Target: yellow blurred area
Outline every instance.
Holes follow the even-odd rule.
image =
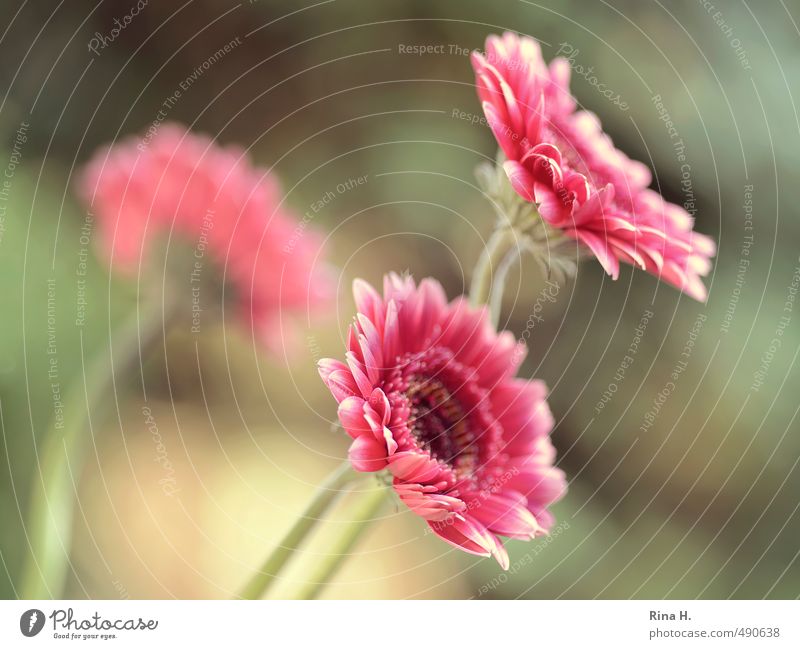
[[[82,578],[71,585],[75,596],[115,597],[115,590],[131,597],[226,598],[235,594],[303,509],[318,484],[336,463],[308,453],[305,445],[312,444],[317,452],[342,453],[347,449],[341,435],[326,440],[315,434],[299,440],[282,430],[252,430],[252,435],[217,433],[192,405],[159,404],[152,407],[153,416],[158,422],[160,439],[156,443],[144,425],[131,427],[124,437],[109,435],[98,451],[103,462],[90,468],[81,484],[81,511],[90,525],[81,525],[75,534],[76,561]],[[333,598],[458,598],[466,592],[461,563],[451,556],[455,551],[424,532],[425,524],[393,500],[358,548],[358,560],[350,561],[323,594]],[[336,535],[347,521],[347,498],[326,518],[316,538],[295,557],[295,565],[282,576],[271,597],[291,597],[303,584],[309,567],[326,554],[326,536]],[[159,443],[167,448],[169,465],[157,460]],[[136,421],[138,412],[126,412],[126,421]],[[220,430],[231,429],[227,422],[220,422]]]

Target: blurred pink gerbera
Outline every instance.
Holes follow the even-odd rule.
[[[513,378],[526,349],[507,331],[496,333],[485,309],[472,309],[462,297],[448,303],[440,283],[426,278],[417,287],[411,277],[386,276],[383,298],[363,280],[353,283],[358,315],[350,330],[345,363],[327,358],[320,362],[320,374],[339,404],[339,420],[353,440],[348,457],[356,470],[370,472],[386,469],[393,477],[394,489],[408,507],[426,520],[435,534],[461,550],[483,556],[494,556],[505,569],[509,558],[497,535],[526,540],[545,533],[554,521],[547,508],[565,492],[564,474],[553,466],[555,451],[549,436],[553,423],[543,382]]]
[[[236,147],[221,148],[208,137],[196,135],[175,124],[164,124],[147,139],[134,138],[96,152],[79,179],[79,192],[97,217],[104,254],[114,266],[130,272],[147,262],[146,249],[153,239],[169,235],[193,248],[193,264],[210,257],[232,288],[243,318],[268,342],[282,310],[316,308],[330,297],[332,285],[319,258],[321,239],[282,207],[278,184],[270,173],[252,166],[244,152]]]
[[[570,67],[567,59],[555,58],[548,67],[544,62],[538,41],[507,32],[501,37],[489,36],[485,54],[474,53],[472,59],[478,93],[487,119],[507,160],[504,167],[515,190],[525,200],[537,203],[539,212],[544,220],[585,244],[615,280],[618,276],[620,260],[636,265],[703,302],[708,295],[701,278],[709,272],[716,245],[709,237],[693,232],[693,219],[682,207],[664,201],[659,194],[649,189],[651,174],[646,166],[630,159],[615,147],[593,113],[576,110],[576,102],[569,90]]]

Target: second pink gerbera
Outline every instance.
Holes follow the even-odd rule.
[[[79,179],[78,190],[98,220],[102,251],[114,266],[128,272],[148,264],[151,244],[158,239],[181,243],[190,251],[193,270],[201,267],[204,280],[212,273],[224,274],[243,321],[251,326],[265,343],[274,348],[281,337],[275,334],[281,313],[317,309],[331,301],[333,285],[321,256],[321,238],[284,207],[278,184],[273,174],[252,165],[244,151],[237,147],[221,147],[209,137],[195,134],[176,124],[163,124],[147,143],[134,137],[95,153]],[[208,259],[212,268],[205,268]]]
[[[491,36],[486,40],[486,53],[474,53],[472,60],[478,93],[487,119],[507,160],[503,166],[515,190],[524,199],[537,204],[539,213],[546,222],[578,240],[591,250],[612,278],[617,279],[620,261],[633,264],[655,275],[700,301],[706,300],[707,292],[701,279],[711,268],[710,258],[715,254],[715,243],[708,237],[693,231],[693,219],[682,207],[664,201],[659,194],[649,189],[651,174],[645,165],[630,159],[615,147],[593,113],[576,110],[577,105],[569,90],[570,66],[564,58],[553,59],[549,67],[544,63],[539,44],[532,39],[507,32],[501,37]]]
[[[349,335],[345,362],[329,359],[320,362],[320,374],[339,404],[339,420],[353,440],[348,457],[356,470],[368,472],[386,470],[392,475],[394,489],[405,504],[426,520],[435,534],[461,550],[481,556],[494,556],[505,569],[509,558],[498,536],[527,539],[546,533],[554,521],[547,507],[560,498],[566,487],[563,473],[553,466],[555,451],[549,437],[553,424],[543,382],[513,378],[525,352],[509,331],[496,333],[485,309],[472,309],[462,297],[448,303],[440,283],[427,278],[417,286],[411,278],[391,274],[385,278],[383,296],[360,279],[353,284],[358,313]]]

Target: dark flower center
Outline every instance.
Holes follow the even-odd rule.
[[[450,393],[441,381],[435,378],[413,377],[406,392],[410,407],[409,427],[420,447],[428,451],[432,457],[443,461],[451,466],[459,476],[472,474],[477,467],[479,454],[476,434],[472,431],[471,423],[462,406]]]
[[[404,432],[398,442],[402,447],[410,448],[417,447],[450,467],[457,479],[473,477],[480,469],[482,464],[493,456],[501,437],[500,426],[491,413],[487,390],[481,387],[476,379],[476,371],[457,362],[449,350],[442,348],[434,348],[415,354],[408,354],[398,359],[395,369],[389,374],[386,387],[393,401],[398,401],[404,414],[401,426]]]

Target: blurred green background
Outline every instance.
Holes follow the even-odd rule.
[[[577,598],[796,598],[800,593],[800,492],[797,355],[800,333],[797,305],[759,387],[754,377],[776,334],[800,253],[798,161],[800,126],[794,95],[800,86],[799,3],[698,2],[475,1],[151,2],[97,55],[87,49],[96,32],[106,36],[135,3],[22,3],[12,0],[5,7],[0,125],[12,176],[0,206],[0,410],[3,443],[0,447],[0,597],[13,598],[27,544],[23,520],[32,481],[38,476],[36,445],[54,412],[48,365],[48,280],[56,284],[52,313],[62,391],[79,384],[84,360],[108,350],[109,332],[135,306],[136,282],[111,275],[101,261],[88,260],[86,323],[75,327],[76,276],[85,211],[73,195],[73,174],[97,146],[148,127],[166,98],[219,48],[239,38],[231,52],[203,71],[168,112],[168,119],[249,148],[255,161],[279,174],[289,205],[300,215],[336,184],[365,175],[368,182],[339,195],[314,218],[341,280],[336,313],[295,324],[299,345],[289,360],[271,357],[229,322],[196,336],[180,325],[144,367],[147,399],[169,457],[177,493],[166,497],[160,482],[166,476],[142,413],[141,385],[119,383],[112,417],[95,419],[89,465],[74,480],[79,496],[67,597],[229,597],[274,544],[320,480],[346,454],[347,436],[333,426],[335,404],[318,379],[314,364],[320,356],[342,356],[343,333],[353,311],[348,285],[357,275],[376,283],[389,269],[438,278],[452,297],[464,291],[494,216],[472,179],[475,165],[496,153],[492,133],[459,114],[480,114],[467,53],[492,33],[512,29],[539,38],[548,61],[561,48],[572,52],[574,93],[585,107],[597,113],[619,147],[650,164],[661,192],[682,204],[693,191],[698,228],[720,243],[706,306],[627,266],[614,283],[591,261],[545,305],[529,336],[530,354],[520,373],[547,380],[557,424],[553,437],[571,489],[556,509],[559,525],[550,539],[508,543],[513,569],[501,576],[493,562],[458,553],[424,532],[424,524],[398,506],[389,511],[325,594],[330,597]],[[512,274],[502,317],[504,326],[521,335],[545,280],[530,261]],[[700,317],[702,326],[685,371],[650,427],[642,428]],[[686,147],[689,186],[669,135],[652,100],[660,95]],[[754,242],[746,271],[741,272],[747,186],[752,185]],[[647,311],[653,312],[624,378],[614,378]],[[413,56],[400,45],[444,45],[444,53]],[[600,82],[628,103],[625,111],[600,93]],[[300,567],[326,549],[319,541],[303,552]],[[609,388],[614,396],[597,408]],[[291,592],[293,574],[281,586]]]

